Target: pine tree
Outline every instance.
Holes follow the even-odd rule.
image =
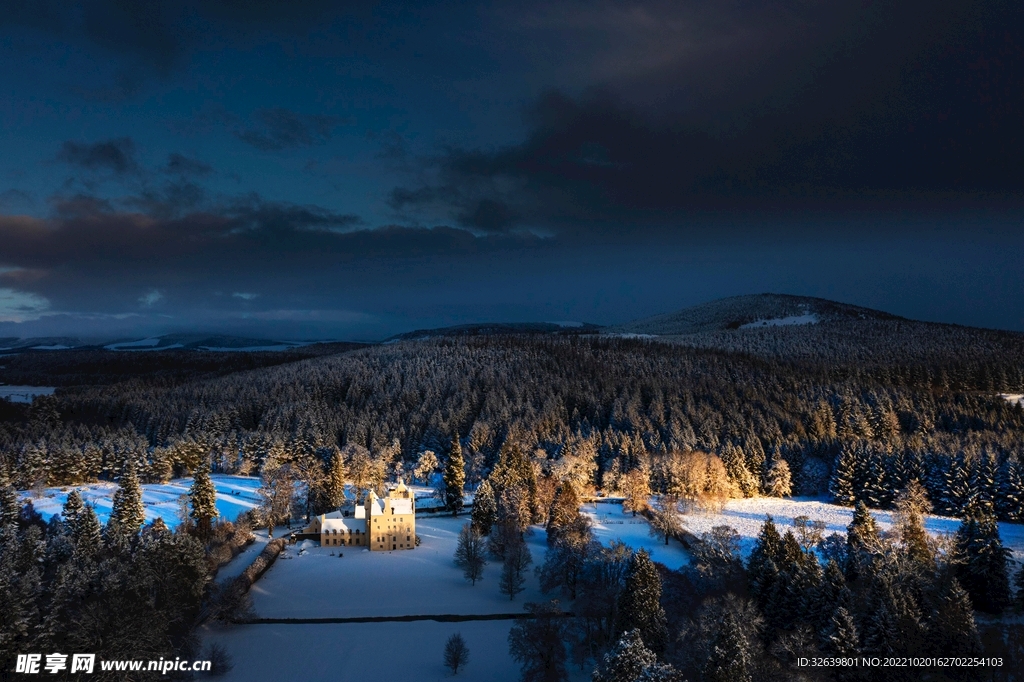
[[[662,591],[661,577],[645,549],[640,549],[634,553],[624,576],[623,587],[618,603],[616,632],[623,633],[636,628],[647,646],[656,653],[664,651],[668,638],[666,615],[660,603]]]
[[[345,486],[346,474],[344,458],[340,450],[335,448],[331,456],[324,485],[325,502],[329,510],[333,511],[338,509],[345,503]]]
[[[73,489],[68,495],[62,509],[62,516],[72,537],[77,539],[78,533],[78,528],[84,508],[81,496],[77,489]]]
[[[990,506],[982,503],[972,506],[957,532],[955,540],[955,556],[958,564],[957,579],[969,595],[976,609],[990,613],[998,613],[1008,606],[1011,600],[1007,562],[1011,552],[1002,545],[996,520]]]
[[[471,517],[473,525],[477,528],[481,535],[488,536],[495,522],[497,507],[493,489],[489,481],[485,479],[479,486],[475,492]]]
[[[954,516],[963,516],[971,497],[970,472],[963,453],[958,453],[949,463],[943,477],[944,490],[941,501],[943,513]]]
[[[144,522],[144,508],[141,497],[141,490],[134,463],[128,462],[119,481],[119,486],[113,495],[112,509],[107,528],[108,534],[123,541],[135,536]]]
[[[859,652],[858,643],[858,634],[853,617],[845,606],[839,606],[832,612],[826,632],[824,649],[834,656],[851,658],[856,656]]]
[[[838,504],[846,506],[853,506],[857,500],[857,492],[855,486],[855,481],[857,477],[857,455],[852,449],[844,448],[837,459],[830,485],[830,492],[834,500]]]
[[[751,670],[752,652],[735,617],[730,611],[726,611],[711,646],[710,654],[704,668],[704,679],[710,682],[748,682],[752,679]]]
[[[682,682],[682,678],[676,670],[670,666],[659,664],[653,651],[646,647],[637,629],[623,634],[616,644],[603,657],[598,667],[593,671],[592,678],[593,682],[669,682],[677,680]]]
[[[76,547],[76,551],[88,556],[95,556],[103,546],[102,526],[92,504],[85,504],[73,531],[73,537]]]
[[[1017,593],[1016,598],[1018,610],[1024,611],[1024,566],[1021,569],[1017,571],[1014,581]]]
[[[774,497],[786,497],[792,494],[792,486],[791,475],[788,463],[776,451],[773,455],[765,475],[764,490],[766,495]]]
[[[750,556],[747,564],[751,594],[761,607],[765,606],[778,578],[778,564],[781,556],[782,540],[771,516],[767,515]]]
[[[446,509],[456,516],[463,507],[463,490],[465,482],[465,464],[460,443],[457,434],[452,440],[449,456],[447,458],[443,475],[445,494],[444,503]]]
[[[878,529],[874,519],[863,502],[858,502],[852,520],[847,529],[847,560],[846,573],[847,579],[851,581],[855,580],[869,570],[873,560],[873,555],[878,551],[880,540]]]
[[[909,486],[898,495],[896,502],[896,526],[899,537],[908,556],[920,566],[927,568],[934,562],[934,557],[928,543],[928,537],[924,527],[923,514],[930,510],[930,504],[923,486],[916,480],[910,482]]]
[[[1008,457],[1000,468],[998,475],[998,501],[997,508],[1001,518],[1014,522],[1024,521],[1024,467],[1018,459]]]
[[[567,482],[559,486],[556,492],[550,508],[547,526],[547,539],[549,544],[553,544],[558,538],[563,529],[572,526],[579,516],[580,499],[572,483]]]
[[[463,570],[465,578],[470,581],[472,585],[483,577],[483,570],[486,564],[484,542],[482,537],[475,527],[467,523],[461,529],[455,554],[455,564]]]
[[[196,527],[199,538],[206,541],[210,536],[212,520],[218,516],[218,512],[216,504],[216,489],[210,477],[209,465],[207,461],[202,461],[195,470],[193,481],[189,494],[192,509],[190,515],[196,522]]]
[[[735,445],[730,444],[722,451],[721,458],[729,477],[743,497],[752,497],[757,494],[759,488],[755,477],[747,467],[743,454]]]
[[[13,525],[17,524],[20,512],[20,506],[17,493],[10,481],[3,466],[0,464],[0,529],[9,525]]]
[[[930,621],[929,640],[932,653],[939,656],[952,651],[961,652],[963,656],[979,655],[982,649],[981,642],[974,617],[973,608],[970,597],[955,578],[948,578],[941,587]]]

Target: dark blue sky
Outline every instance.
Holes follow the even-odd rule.
[[[212,0],[162,7],[139,0],[19,3],[0,0],[0,337],[52,335],[117,336],[188,330],[284,337],[378,338],[408,329],[485,320],[578,320],[610,324],[730,295],[771,291],[833,298],[917,318],[1023,330],[1024,16],[1018,2],[812,2],[351,3]]]

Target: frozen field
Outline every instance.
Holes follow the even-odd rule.
[[[453,562],[459,529],[469,520],[466,516],[456,517],[417,518],[417,530],[423,544],[412,550],[373,553],[360,548],[319,547],[315,542],[307,541],[288,547],[279,559],[250,591],[258,616],[272,618],[305,617],[338,617],[510,613],[521,612],[525,602],[544,599],[532,569],[544,561],[546,534],[540,527],[527,539],[534,563],[527,569],[525,591],[511,601],[499,592],[500,563],[493,560],[486,566],[484,579],[472,587]],[[336,556],[339,549],[344,557]]]
[[[105,524],[111,511],[112,499],[118,485],[112,481],[92,484],[45,489],[40,497],[35,497],[25,492],[22,496],[31,499],[36,510],[46,519],[55,514],[59,514],[70,492],[77,488],[85,501],[93,505],[101,522]],[[211,476],[217,491],[217,508],[222,518],[233,521],[238,515],[258,505],[257,489],[260,485],[259,478],[216,474]],[[191,477],[173,480],[165,484],[142,484],[146,521],[150,522],[160,516],[170,528],[178,526],[179,497],[187,495],[192,483]]]
[[[602,503],[598,504],[588,503],[581,508],[594,522],[594,533],[601,542],[606,545],[618,539],[634,549],[645,548],[654,560],[661,563],[672,569],[677,569],[688,562],[689,558],[688,554],[678,542],[671,540],[669,545],[665,545],[664,540],[653,537],[649,534],[650,526],[642,516],[634,516],[630,513],[623,511],[621,504],[613,503]]]
[[[820,500],[801,498],[786,499],[772,498],[754,498],[748,499],[730,500],[720,514],[704,514],[694,513],[683,515],[683,525],[697,536],[715,526],[728,524],[740,534],[743,554],[747,555],[751,549],[766,515],[771,514],[781,533],[791,526],[794,518],[803,515],[826,523],[825,535],[835,532],[844,534],[853,517],[853,509],[824,502]],[[1024,524],[1000,523],[1000,534],[1005,545],[1013,550],[1017,561],[1024,560]],[[960,524],[959,519],[930,515],[925,518],[925,527],[931,534],[955,533]],[[889,530],[892,526],[892,511],[871,510],[881,530]]]

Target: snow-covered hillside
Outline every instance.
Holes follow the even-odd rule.
[[[623,511],[621,504],[611,503],[585,504],[581,510],[589,516],[594,523],[593,529],[597,539],[606,545],[615,540],[620,540],[634,549],[645,548],[654,561],[661,563],[672,569],[677,569],[689,562],[689,555],[677,541],[671,541],[667,546],[663,540],[650,536],[650,526],[642,516],[634,516],[630,513]]]
[[[770,514],[782,533],[790,527],[795,517],[806,516],[813,520],[820,520],[826,524],[825,535],[836,533],[844,534],[853,517],[853,509],[832,504],[817,499],[803,498],[784,499],[774,498],[754,498],[729,501],[721,513],[715,514],[692,513],[681,516],[687,530],[697,535],[711,530],[714,526],[729,525],[741,535],[741,550],[745,556],[750,552],[766,516]],[[1024,524],[999,523],[1000,533],[1004,544],[1013,551],[1017,561],[1024,560]],[[961,520],[928,514],[925,519],[925,527],[933,535],[956,533]],[[871,510],[882,532],[891,529],[893,522],[892,511]]]

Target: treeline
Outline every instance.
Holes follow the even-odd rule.
[[[878,354],[864,367],[837,354],[824,361],[791,361],[630,339],[497,336],[403,342],[218,377],[183,381],[167,386],[131,381],[108,386],[64,388],[0,423],[0,457],[13,480],[22,488],[111,478],[131,459],[147,481],[188,473],[207,457],[220,472],[258,473],[267,461],[316,460],[325,470],[337,452],[372,479],[410,474],[426,452],[447,453],[452,434],[459,434],[468,484],[475,487],[496,464],[501,446],[511,438],[522,447],[540,474],[559,479],[562,470],[580,471],[586,485],[613,490],[636,484],[637,471],[644,471],[654,492],[667,492],[674,453],[707,452],[723,462],[734,494],[825,494],[830,488],[843,502],[888,506],[911,478],[922,480],[940,511],[962,515],[975,496],[991,501],[1002,518],[1019,519],[1021,455],[1024,447],[1024,410],[994,395],[996,390],[1018,390],[1024,381],[1015,345],[989,344],[973,363],[937,351],[932,362],[922,354]]]

